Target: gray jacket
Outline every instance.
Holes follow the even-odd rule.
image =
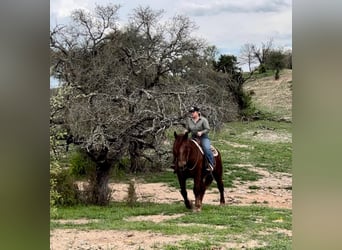
[[[193,138],[197,136],[197,132],[202,132],[202,136],[207,137],[210,130],[209,122],[208,121],[205,117],[201,116],[200,116],[198,121],[196,122],[191,118],[187,118],[185,126],[187,131],[191,132]]]

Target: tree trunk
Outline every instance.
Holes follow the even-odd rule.
[[[110,200],[111,195],[111,191],[108,185],[110,175],[111,165],[108,161],[104,161],[106,162],[97,162],[96,167],[96,169],[90,178],[90,181],[88,189],[89,193],[89,201],[91,204],[100,205],[108,205]]]
[[[280,71],[278,67],[275,72],[275,80],[278,80],[280,77]]]
[[[129,146],[130,162],[130,171],[131,173],[135,173],[140,170],[142,169],[140,169],[139,158],[140,160],[139,146],[137,142],[133,141],[131,141]]]

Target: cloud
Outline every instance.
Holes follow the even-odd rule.
[[[71,19],[70,19],[72,11],[76,10],[77,9],[82,9],[88,12],[92,12],[94,9],[96,5],[106,5],[112,3],[110,0],[50,0],[50,27],[54,27],[57,24],[65,24],[69,23]]]
[[[83,8],[87,6],[86,1],[76,0],[52,0],[50,4],[50,13],[55,15],[58,18],[64,18],[70,16],[72,10],[80,8]]]
[[[226,53],[230,53],[237,54],[240,48],[244,43],[251,42],[259,45],[261,43],[273,37],[275,46],[292,46],[292,0],[286,0],[200,0],[189,0],[185,1],[181,0],[117,0],[114,2],[122,6],[119,10],[119,18],[126,24],[128,15],[132,10],[140,5],[145,6],[149,6],[155,10],[164,9],[166,12],[164,17],[167,18],[176,14],[184,14],[194,21],[199,28],[195,31],[195,35],[205,39],[211,44],[216,46]],[[111,0],[51,0],[50,5],[51,6],[50,19],[52,24],[57,21],[60,23],[70,16],[71,10],[78,8],[82,8],[90,10],[94,9],[95,3],[105,5]]]
[[[216,15],[222,13],[247,13],[258,12],[262,13],[273,12],[278,12],[287,9],[291,8],[291,0],[257,0],[259,1],[251,0],[233,0],[229,1],[225,0],[218,0],[214,1],[202,1],[198,2],[190,1],[185,2],[182,7],[183,11],[188,14],[194,16],[207,16]]]

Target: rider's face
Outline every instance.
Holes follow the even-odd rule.
[[[192,112],[191,113],[191,117],[193,118],[197,118],[198,116],[198,112],[196,111]]]

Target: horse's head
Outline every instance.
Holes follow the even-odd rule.
[[[175,132],[174,131],[175,142],[174,140],[173,148],[173,152],[175,168],[175,172],[177,169],[178,168],[184,168],[187,162],[188,157],[189,153],[188,142],[188,133],[182,134],[178,134]]]

